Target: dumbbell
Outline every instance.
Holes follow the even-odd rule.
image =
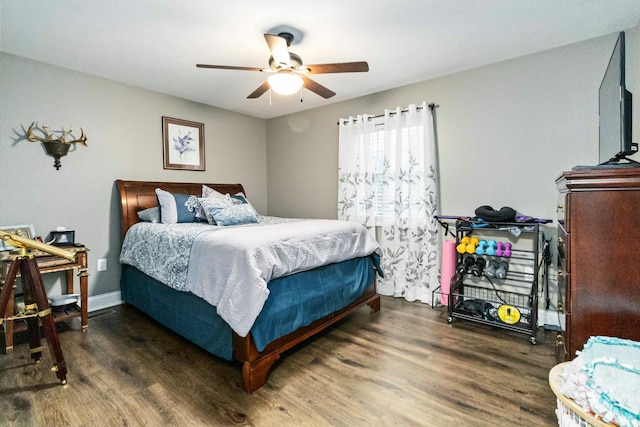
[[[466,236],[461,239],[459,244],[456,247],[456,251],[461,254],[467,253],[470,254],[474,254],[479,243],[479,239],[476,237],[470,237]]]
[[[498,268],[498,261],[494,260],[490,260],[487,268],[484,273],[486,276],[491,277],[495,277],[497,268]]]
[[[511,250],[512,244],[507,242],[506,244],[505,242],[505,249],[503,253],[503,256],[506,257],[511,257],[512,253]]]
[[[497,244],[495,240],[491,240],[487,242],[487,247],[485,251],[486,255],[493,256],[495,255],[496,251]]]
[[[466,236],[461,239],[459,244],[456,247],[456,251],[461,254],[467,253],[466,252],[467,245],[470,243],[470,238]]]
[[[500,261],[497,268],[495,273],[496,277],[502,279],[506,278],[507,272],[509,268],[509,265],[507,261]]]
[[[483,273],[484,268],[486,265],[486,260],[482,257],[478,257],[475,261],[475,262],[471,268],[471,271],[473,275],[477,277],[481,277]]]
[[[456,272],[459,274],[464,274],[476,263],[475,259],[472,255],[468,255],[468,254],[463,256],[462,262],[457,265]]]
[[[476,249],[475,252],[476,255],[484,255],[485,251],[487,247],[488,242],[487,241],[483,239],[484,240],[480,240]]]
[[[475,237],[471,237],[470,240],[469,244],[467,245],[466,252],[469,254],[474,254],[477,246],[478,246],[479,242],[479,238]]]
[[[498,241],[497,246],[495,253],[496,256],[502,256],[504,251],[504,247],[503,243],[499,242]]]

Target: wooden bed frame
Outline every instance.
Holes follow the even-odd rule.
[[[380,309],[380,297],[376,291],[376,280],[358,299],[347,306],[306,326],[275,340],[267,345],[262,352],[258,351],[251,335],[241,337],[233,332],[233,358],[242,364],[242,387],[245,392],[252,393],[266,383],[267,377],[272,366],[279,359],[281,354],[339,321],[363,306],[368,305],[377,313]],[[144,209],[157,206],[155,188],[161,188],[166,191],[181,194],[201,194],[203,183],[187,183],[135,181],[116,180],[122,206],[122,238],[133,224],[140,222],[137,212]],[[224,194],[235,194],[239,192],[245,193],[242,184],[203,184]]]

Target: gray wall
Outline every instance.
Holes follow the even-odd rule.
[[[616,40],[617,33],[575,44],[466,71],[340,103],[267,121],[268,210],[270,215],[312,218],[337,218],[338,119],[361,114],[382,114],[386,108],[404,107],[424,101],[440,105],[436,110],[440,167],[441,213],[451,215],[473,215],[476,207],[487,205],[497,208],[509,206],[524,214],[554,220],[553,224],[543,227],[555,260],[556,211],[558,196],[555,181],[561,173],[577,165],[595,165],[599,163],[598,134],[598,89]],[[627,63],[627,86],[634,93],[634,141],[638,141],[640,93],[636,90],[639,28],[626,31]],[[553,265],[549,274],[551,309],[555,308],[557,297],[555,270]],[[540,313],[540,323],[558,324],[558,316],[552,311]]]
[[[337,119],[363,113],[379,114],[385,109],[424,101],[437,103],[441,180],[442,213],[468,215],[478,206],[487,203],[497,208],[507,205],[533,216],[555,218],[556,195],[555,180],[561,172],[579,164],[595,164],[598,160],[598,121],[597,90],[617,35],[613,34],[592,40],[296,114],[265,121],[6,54],[0,55],[0,225],[34,224],[37,234],[44,235],[59,224],[76,229],[77,240],[90,247],[90,296],[118,290],[120,237],[119,206],[114,187],[115,179],[243,183],[253,204],[262,213],[281,216],[335,218],[337,209]],[[207,172],[170,171],[162,169],[161,122],[162,115],[205,123]],[[84,127],[90,147],[80,147],[62,159],[62,169],[57,172],[39,144],[22,140],[27,126],[34,120],[54,126]],[[640,28],[627,31],[628,86],[636,93],[638,47],[636,42]],[[107,258],[109,270],[96,273],[96,259]],[[637,141],[639,122],[636,112],[633,129]],[[639,111],[640,92],[635,94],[634,111]]]
[[[300,113],[267,120],[269,214],[283,216],[337,218],[338,119],[363,113],[380,114],[386,109],[425,101],[438,104],[437,115],[441,179],[441,213],[453,215],[471,215],[478,206],[487,204],[497,208],[510,206],[525,214],[546,218],[555,218],[556,196],[555,178],[576,165],[598,164],[598,89],[618,34],[611,35],[451,75]],[[627,31],[627,84],[633,93],[636,86],[637,29]],[[638,140],[638,109],[640,94],[635,91],[634,137]]]
[[[38,235],[44,236],[59,224],[76,230],[76,240],[90,247],[89,296],[98,295],[119,290],[120,209],[114,185],[116,179],[198,182],[239,182],[244,185],[251,201],[259,212],[266,213],[267,203],[266,172],[266,122],[262,120],[48,65],[5,53],[0,56],[0,225],[33,224]],[[205,123],[205,172],[163,170],[161,116],[166,116]],[[53,166],[53,158],[46,155],[41,144],[24,140],[26,129],[32,121],[44,123],[53,129],[70,126],[76,130],[82,126],[88,137],[88,147],[79,146],[62,159],[62,168],[57,172]],[[108,271],[96,272],[96,263],[99,258],[107,258]],[[52,281],[51,286],[58,286],[50,275],[45,275],[46,281]]]

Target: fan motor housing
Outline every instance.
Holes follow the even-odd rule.
[[[291,65],[290,69],[296,70],[302,65],[302,61],[301,57],[294,53],[290,52],[289,53]],[[269,58],[269,66],[272,70],[276,71],[280,69],[285,68],[278,65],[274,59],[272,55]],[[288,68],[290,67],[285,67]]]

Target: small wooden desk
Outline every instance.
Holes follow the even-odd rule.
[[[34,250],[29,252],[35,256],[41,274],[66,271],[66,294],[74,294],[74,270],[78,270],[80,289],[80,307],[76,307],[72,310],[66,310],[62,312],[52,311],[55,322],[67,320],[77,317],[81,317],[82,331],[86,331],[88,323],[88,247],[63,247],[63,249],[77,253],[75,262],[40,251]],[[3,250],[0,254],[0,289],[3,285],[11,262],[19,255]],[[4,324],[6,352],[11,352],[13,347],[13,333],[25,329],[22,325],[14,327],[14,320],[6,320]],[[7,306],[6,317],[14,316],[15,312],[15,296],[13,291]]]

